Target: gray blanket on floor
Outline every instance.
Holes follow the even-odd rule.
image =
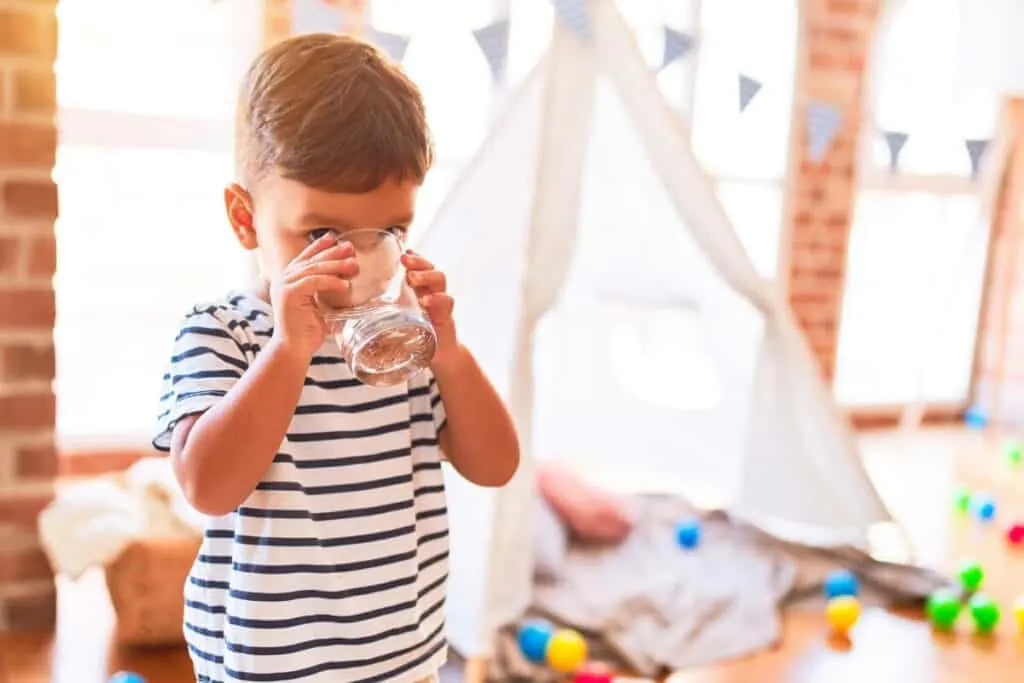
[[[637,497],[637,527],[628,539],[616,547],[588,547],[569,542],[560,561],[537,578],[533,603],[523,620],[539,617],[578,629],[586,638],[593,657],[646,677],[750,654],[777,644],[781,631],[781,610],[799,605],[823,609],[822,584],[829,571],[844,567],[856,573],[861,583],[861,601],[865,604],[889,606],[921,604],[933,589],[949,584],[948,579],[925,569],[876,561],[861,551],[849,548],[827,550],[785,543],[719,512],[704,513],[702,537],[698,548],[684,551],[675,541],[674,525],[681,516],[696,513],[687,503],[672,497]],[[518,648],[516,623],[502,630],[487,678],[492,681],[562,681],[552,672],[525,659]]]

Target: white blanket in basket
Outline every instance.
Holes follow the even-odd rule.
[[[55,498],[39,517],[39,528],[42,544],[56,573],[75,579],[91,568],[105,566],[116,558],[131,541],[142,538],[202,536],[206,518],[190,507],[177,484],[166,458],[143,458],[118,478],[99,478],[58,487]]]

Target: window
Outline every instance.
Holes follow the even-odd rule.
[[[977,76],[970,78],[958,68],[964,50],[964,12],[972,5],[966,0],[903,0],[882,24],[875,47],[869,92],[877,128],[865,126],[862,182],[850,240],[835,382],[836,395],[850,406],[881,407],[920,401],[926,404],[958,404],[966,400],[969,389],[988,243],[988,218],[982,213],[980,182],[973,180],[965,139],[992,137],[1000,98],[991,81]],[[889,151],[879,132],[887,129],[909,134],[896,174],[889,172]]]
[[[60,188],[61,212],[57,223],[58,269],[55,279],[58,315],[55,331],[58,403],[57,432],[63,448],[96,441],[125,440],[134,445],[145,443],[154,420],[162,373],[169,357],[177,323],[190,305],[237,285],[247,266],[224,221],[220,191],[231,178],[230,138],[241,46],[252,42],[242,29],[259,18],[244,1],[217,4],[208,0],[162,0],[140,3],[129,0],[63,0],[58,7],[59,45],[56,67],[61,135],[54,174]]]

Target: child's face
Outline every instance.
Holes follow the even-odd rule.
[[[313,189],[297,182],[274,175],[262,180],[255,203],[246,191],[234,184],[225,191],[226,207],[233,231],[242,246],[247,249],[258,249],[261,274],[266,283],[275,279],[310,241],[321,234],[324,228],[331,228],[341,233],[355,229],[386,229],[396,227],[406,230],[413,220],[418,184],[412,181],[400,182],[388,181],[372,191],[361,194],[335,193]]]

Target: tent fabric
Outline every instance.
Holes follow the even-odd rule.
[[[590,0],[591,36],[581,38],[556,20],[548,53],[509,101],[508,107],[415,246],[447,273],[461,335],[509,403],[521,434],[523,465],[511,483],[501,490],[480,490],[450,475],[452,593],[448,605],[450,641],[464,655],[487,654],[500,627],[517,619],[530,605],[534,565],[534,461],[554,457],[574,457],[615,478],[640,471],[696,501],[705,493],[708,502],[794,543],[865,547],[872,526],[893,521],[863,468],[853,439],[782,296],[756,269],[717,197],[715,183],[694,156],[685,119],[662,98],[655,76],[612,0]]]

